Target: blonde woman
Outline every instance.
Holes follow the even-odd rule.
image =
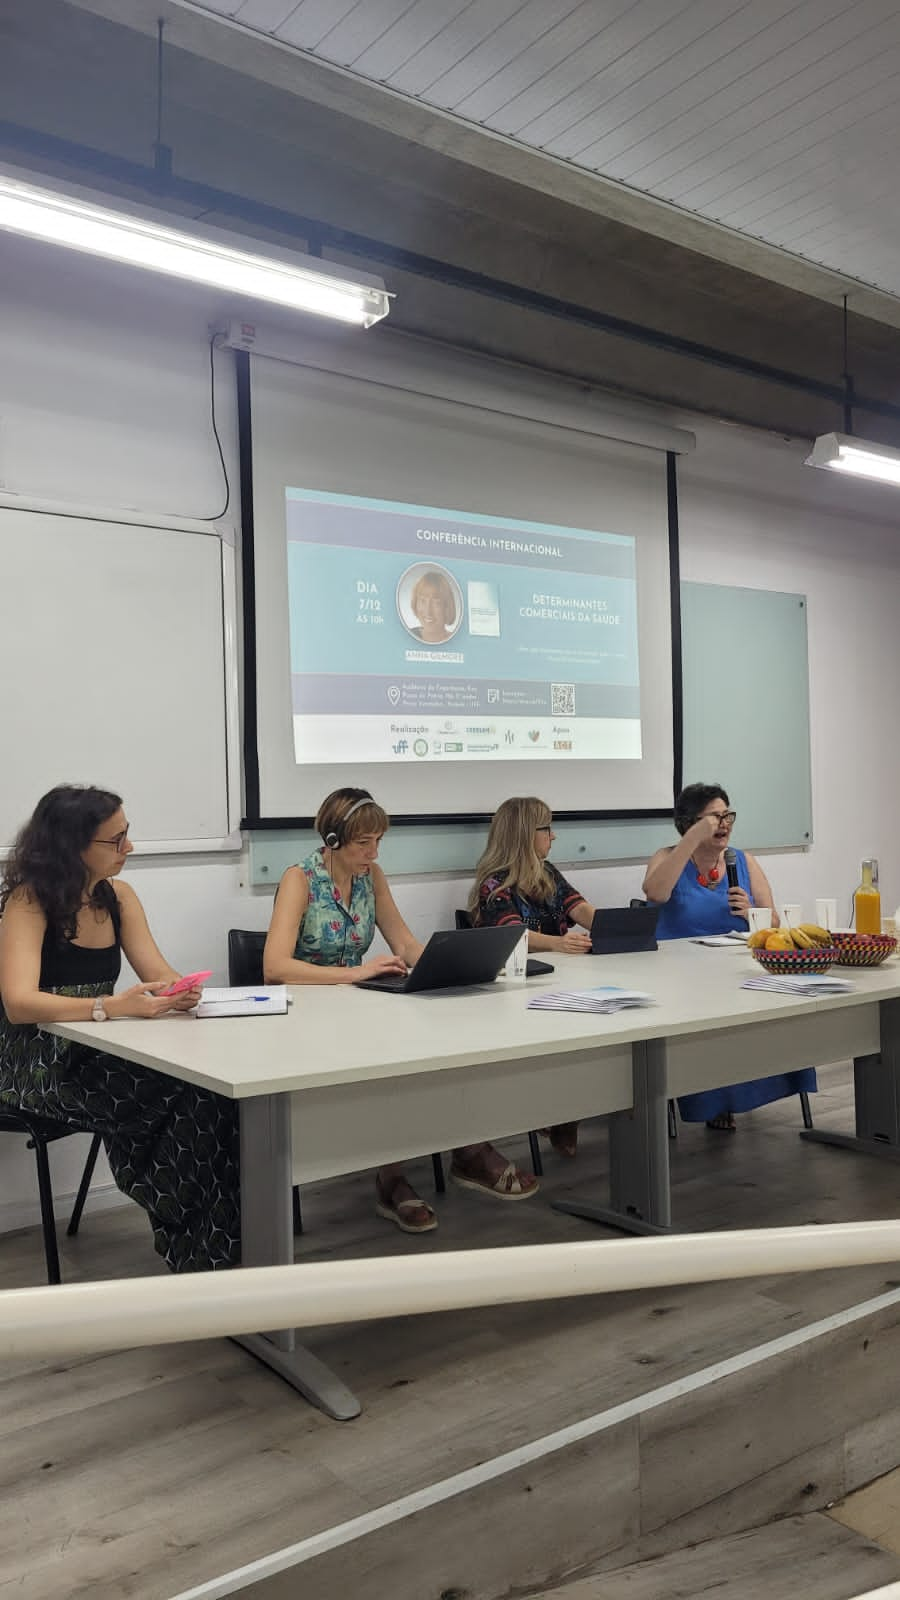
[[[590,930],[596,910],[547,859],[555,837],[549,805],[534,796],[504,800],[492,819],[486,847],[475,869],[475,882],[467,906],[475,924],[483,926],[522,923],[528,930],[528,950],[587,955],[591,948]],[[574,1156],[577,1142],[577,1124],[566,1124],[549,1129],[550,1140],[559,1153]]]
[[[410,598],[410,606],[420,624],[409,631],[423,643],[441,645],[447,643],[458,627],[457,603],[450,581],[442,570],[430,570],[421,575],[415,583]]]

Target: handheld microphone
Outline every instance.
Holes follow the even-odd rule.
[[[737,859],[737,851],[729,846],[724,852],[724,860],[728,887],[729,891],[740,887],[738,874]]]

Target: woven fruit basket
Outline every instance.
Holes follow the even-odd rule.
[[[826,972],[838,957],[837,947],[822,945],[802,949],[782,950],[752,949],[750,954],[769,973],[788,976],[818,974]]]
[[[879,965],[895,952],[898,940],[891,935],[861,935],[851,932],[833,934],[836,949],[836,961],[839,965],[859,967],[871,967]]]

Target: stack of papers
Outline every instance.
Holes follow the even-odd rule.
[[[216,988],[204,986],[201,999],[196,1008],[195,1014],[200,1018],[286,1014],[288,1001],[286,985],[254,986]]]
[[[769,974],[745,979],[742,984],[742,988],[784,992],[811,996],[818,995],[841,994],[854,991],[854,984],[849,980],[829,973],[821,974],[801,974],[792,975],[779,975]]]
[[[712,947],[745,946],[750,934],[735,930],[727,933],[695,937],[691,942]]]
[[[528,1000],[527,1008],[599,1013],[613,1013],[622,1009],[647,1006],[654,1003],[652,996],[643,992],[618,988],[610,986],[605,986],[586,990],[539,992]]]

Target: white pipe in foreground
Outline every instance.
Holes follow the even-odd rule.
[[[648,1287],[900,1261],[900,1221],[886,1221],[574,1243],[342,1261],[12,1290],[0,1294],[0,1357],[83,1353],[283,1328],[318,1326],[489,1305],[635,1290]]]

